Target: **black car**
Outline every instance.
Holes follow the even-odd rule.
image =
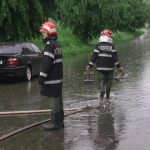
[[[7,76],[21,76],[25,78],[27,80],[31,80],[31,77],[34,76],[39,75],[40,69],[43,53],[35,44],[28,42],[0,42],[0,77]]]

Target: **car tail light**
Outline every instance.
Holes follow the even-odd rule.
[[[18,65],[19,63],[19,61],[15,58],[11,58],[7,60],[7,65]]]

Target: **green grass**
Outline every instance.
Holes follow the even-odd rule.
[[[61,45],[63,49],[63,58],[73,57],[81,54],[84,53],[91,51],[93,51],[93,50],[95,46],[98,42],[98,38],[93,40],[90,44],[83,44],[76,35],[73,35],[71,30],[72,29],[68,28],[65,29],[58,25],[57,26],[58,36],[58,40]],[[121,43],[126,42],[130,40],[143,34],[145,33],[142,30],[138,29],[134,32],[124,32],[118,31],[117,33],[113,33],[114,41],[113,43],[116,45],[123,44]],[[45,44],[43,43],[43,39],[41,34],[41,37],[30,41],[34,43],[42,50],[44,50]]]
[[[114,36],[114,44],[121,44],[135,38],[145,33],[143,32],[145,31],[143,31],[139,29],[138,29],[134,32],[124,32],[118,31],[116,34],[115,32],[113,38]]]
[[[89,48],[89,44],[86,45],[81,42],[77,36],[72,34],[72,32],[70,28],[65,28],[67,29],[62,28],[59,26],[57,26],[58,36],[58,40],[60,43],[63,49],[63,57],[66,58],[68,57],[77,55],[85,52],[86,51],[85,49]]]

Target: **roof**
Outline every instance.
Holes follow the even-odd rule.
[[[30,42],[19,42],[15,41],[13,42],[0,42],[0,46],[5,45],[13,45],[26,43],[32,43]]]

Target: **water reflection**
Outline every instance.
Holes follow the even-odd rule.
[[[113,116],[112,116],[110,111],[109,108],[105,108],[107,109],[101,109],[101,113],[102,112],[100,116],[99,115],[98,126],[98,135],[96,139],[95,140],[95,144],[96,142],[98,146],[100,149],[100,147],[104,149],[109,149],[114,150],[116,148],[116,144],[119,142],[116,137],[115,133],[114,124],[114,120]]]
[[[47,132],[43,131],[44,133],[44,137],[42,138],[38,141],[39,147],[36,147],[41,150],[47,150],[45,149],[50,150],[64,150],[64,131],[62,128],[62,130],[51,132]]]
[[[107,106],[104,110],[104,108],[96,109],[89,110],[81,114],[79,114],[66,118],[66,122],[65,137],[65,149],[68,150],[76,150],[80,149],[85,150],[99,150],[103,149],[104,150],[108,149],[115,150],[119,142],[120,138],[120,137],[123,133],[123,130],[125,130],[124,123],[124,116],[118,112],[117,115],[114,112],[114,107],[116,107],[112,104]],[[116,119],[113,117],[117,117]]]

